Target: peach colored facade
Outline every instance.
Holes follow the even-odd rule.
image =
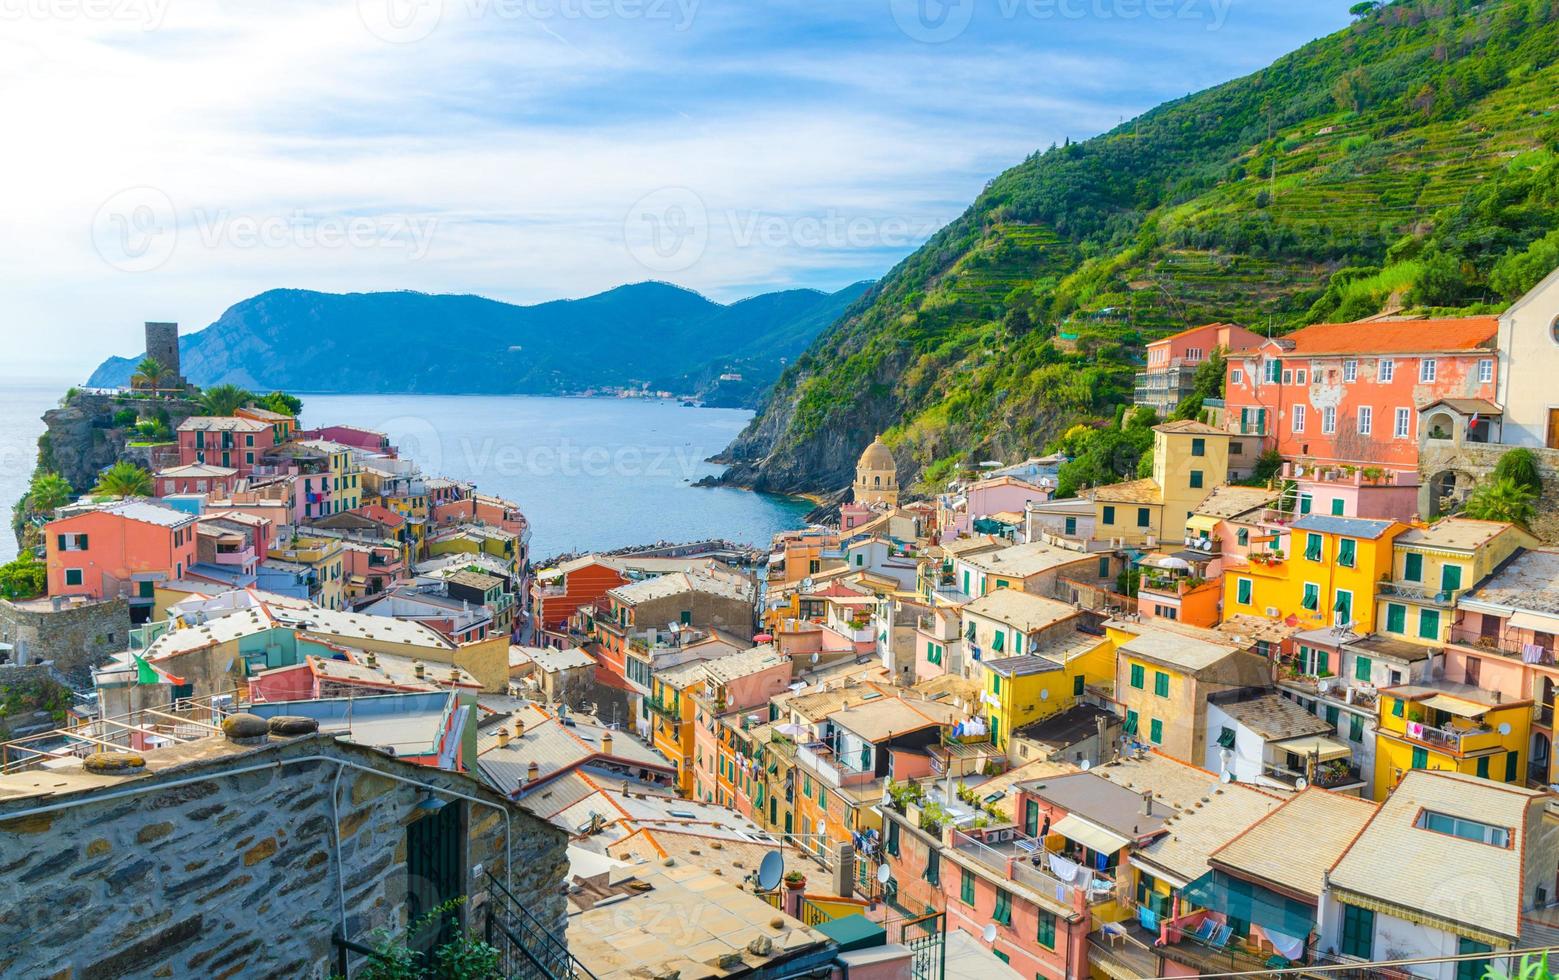
[[[1236,324],[1216,323],[1192,328],[1148,344],[1145,348],[1147,367],[1150,371],[1164,369],[1181,364],[1195,366],[1210,358],[1214,350],[1221,348],[1233,352],[1248,350],[1261,344],[1263,337]]]
[[[89,511],[60,518],[45,525],[48,594],[95,598],[127,593],[132,602],[152,603],[155,580],[180,578],[197,559],[196,517],[179,514],[153,504],[133,503],[124,508],[132,514],[142,508],[156,513],[157,521],[141,520],[109,509]]]
[[[1436,321],[1386,321],[1357,324],[1324,324],[1301,329],[1227,361],[1225,427],[1233,433],[1262,435],[1263,449],[1276,449],[1283,457],[1415,471],[1419,444],[1418,410],[1444,398],[1492,401],[1496,396],[1497,355],[1492,346],[1498,320],[1490,316]]]

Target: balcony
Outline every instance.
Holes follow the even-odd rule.
[[[1436,727],[1408,721],[1402,729],[1392,726],[1381,730],[1400,739],[1418,742],[1454,755],[1462,756],[1483,750],[1496,749],[1502,747],[1502,737],[1492,726],[1478,725],[1464,728]],[[1391,719],[1401,725],[1401,719]]]
[[[1306,780],[1311,785],[1332,790],[1363,785],[1362,770],[1356,765],[1340,759],[1331,762],[1320,763],[1315,767],[1313,778]],[[1306,778],[1304,773],[1276,763],[1263,763],[1263,776],[1297,791],[1300,787],[1299,781]]]
[[[1422,583],[1402,582],[1380,582],[1376,588],[1380,596],[1397,598],[1417,604],[1449,608],[1453,607],[1467,589],[1437,590],[1426,586]]]
[[[214,556],[215,563],[220,565],[233,566],[244,566],[253,563],[256,558],[256,551],[251,547],[233,550],[224,550],[219,547]]]
[[[679,708],[665,703],[655,698],[646,698],[645,703],[650,711],[675,724],[680,724],[683,719]]]
[[[1521,630],[1513,635],[1511,630],[1504,630],[1502,635],[1487,636],[1476,630],[1458,626],[1451,629],[1450,642],[1474,647],[1480,650],[1497,653],[1537,664],[1556,665],[1554,646],[1554,634]]]
[[[1086,892],[1076,884],[1064,880],[1047,869],[1051,853],[1046,850],[1042,840],[1028,837],[1009,827],[970,833],[953,829],[951,838],[954,851],[1003,879],[1022,885],[1053,899],[1060,888],[1064,889],[1070,903],[1084,902],[1091,907],[1116,901],[1116,883],[1110,876],[1100,872],[1092,872]]]

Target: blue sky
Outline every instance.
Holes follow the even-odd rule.
[[[1347,0],[744,0],[216,0],[196,5],[158,0],[17,0],[0,23],[0,117],[10,149],[0,160],[8,207],[0,215],[0,257],[9,273],[0,296],[0,322],[9,336],[70,339],[28,346],[6,372],[80,376],[108,353],[134,353],[142,320],[171,319],[197,330],[232,303],[269,287],[470,292],[521,303],[590,293],[625,282],[664,278],[726,301],[772,288],[837,286],[880,275],[968,204],[990,178],[1039,147],[1094,135],[1156,104],[1246,73],[1347,22]]]

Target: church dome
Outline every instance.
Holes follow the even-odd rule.
[[[862,454],[857,465],[858,470],[871,471],[889,471],[896,470],[896,465],[892,454],[888,447],[878,438],[873,441]]]

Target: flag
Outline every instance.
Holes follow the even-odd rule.
[[[167,683],[178,686],[186,685],[185,679],[172,674],[155,667],[139,655],[135,653],[134,658],[137,669],[137,684],[148,684]]]

